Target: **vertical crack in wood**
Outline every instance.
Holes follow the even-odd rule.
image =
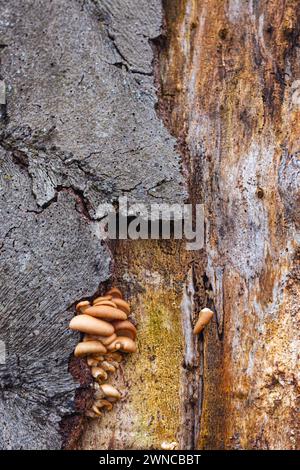
[[[184,76],[177,67],[173,70],[176,55],[180,63],[183,58],[178,56],[182,52],[176,49],[177,38],[174,42],[174,37],[186,13],[186,2],[181,2],[170,0],[163,0],[164,16],[164,27],[160,37],[153,41],[154,57],[154,74],[158,98],[157,111],[164,124],[177,141],[177,149],[182,159],[182,169],[188,189],[188,202],[194,205],[203,203],[203,193],[201,158],[191,154],[187,140],[187,131],[186,112],[184,99],[180,98],[184,80]],[[194,449],[198,447],[199,441],[204,385],[204,353],[203,334],[194,338],[192,331],[193,320],[200,309],[207,305],[207,297],[203,280],[207,262],[204,250],[188,252],[185,258],[186,263],[182,268],[187,274],[186,283],[183,290],[183,297],[181,305],[183,334],[185,341],[185,351],[183,363],[182,402],[182,429],[180,437],[181,449]]]
[[[183,399],[182,408],[183,406],[182,418],[181,447],[189,450],[196,449],[199,437],[201,409],[203,390],[203,361],[201,360],[203,352],[202,338],[193,335],[193,321],[195,314],[195,279],[193,263],[188,272],[186,282],[184,286],[181,306],[183,335],[185,343],[184,350],[183,385],[183,391],[182,395]]]

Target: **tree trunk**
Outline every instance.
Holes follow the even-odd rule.
[[[6,359],[0,366],[1,448],[160,449],[163,442],[178,442],[179,449],[299,449],[300,443],[297,410],[299,406],[299,204],[300,200],[299,159],[300,85],[299,54],[300,10],[298,1],[174,0],[111,0],[25,1],[0,2],[1,80],[6,81],[6,105],[1,105],[1,184],[1,297],[0,338],[6,349]],[[138,352],[129,356],[112,380],[126,396],[99,420],[88,420],[83,416],[91,395],[91,375],[84,361],[71,357],[80,336],[67,330],[76,302],[104,292],[109,285],[118,285],[132,304],[132,317],[138,327]],[[187,252],[184,240],[119,240],[103,243],[98,238],[97,206],[104,202],[116,203],[120,195],[126,195],[131,202],[156,202],[205,204],[205,246],[203,250]],[[191,335],[199,310],[207,305],[215,312],[214,319],[200,336]]]

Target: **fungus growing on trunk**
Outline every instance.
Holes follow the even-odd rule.
[[[105,354],[107,351],[106,347],[100,342],[98,341],[89,341],[85,342],[82,342],[78,343],[75,349],[74,353],[75,357],[82,357],[87,356],[93,354]]]
[[[95,317],[112,321],[113,320],[126,320],[127,316],[123,311],[118,309],[114,307],[103,305],[93,305],[85,310],[85,314]]]
[[[213,311],[208,308],[205,308],[200,311],[199,316],[194,328],[193,333],[196,335],[200,333],[211,320],[214,314]]]
[[[113,326],[109,323],[95,318],[89,315],[84,314],[80,314],[71,320],[69,326],[70,329],[93,335],[107,336],[111,336],[115,331]]]
[[[136,328],[127,318],[130,313],[130,306],[122,297],[122,292],[116,287],[110,289],[106,295],[98,297],[94,300],[92,306],[88,300],[79,302],[76,307],[78,315],[73,318],[70,323],[70,329],[85,333],[83,339],[76,347],[74,353],[75,357],[86,357],[87,361],[87,365],[91,368],[91,374],[94,379],[94,401],[90,409],[86,411],[85,415],[90,418],[98,418],[103,415],[100,410],[105,409],[109,411],[113,409],[113,404],[121,398],[120,392],[112,385],[104,382],[108,379],[108,375],[116,372],[124,356],[122,353],[136,352],[136,347],[135,340],[137,332]]]
[[[120,350],[126,352],[132,352],[130,353],[136,352],[136,345],[134,341],[131,338],[123,336],[118,336],[116,340],[114,341],[107,347],[108,351],[116,351]]]
[[[117,336],[126,336],[132,339],[133,340],[135,340],[137,331],[135,327],[130,321],[126,320],[124,321],[117,321],[113,322],[113,325],[115,329]]]
[[[110,289],[107,293],[107,295],[111,295],[113,298],[117,298],[122,299],[123,297],[121,292],[118,288],[114,287]]]
[[[128,303],[122,299],[117,298],[113,298],[112,302],[115,304],[117,308],[121,310],[128,315],[129,315],[130,311],[130,307]]]
[[[76,306],[76,311],[80,313],[84,313],[87,308],[91,306],[89,301],[81,301],[83,302],[79,302]]]

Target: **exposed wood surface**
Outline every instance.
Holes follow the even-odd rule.
[[[95,449],[99,448],[114,449],[160,449],[163,442],[177,442],[179,448],[193,448],[198,434],[200,394],[200,339],[191,334],[195,314],[194,299],[194,279],[188,275],[194,262],[189,252],[185,251],[185,243],[180,241],[142,240],[140,241],[120,241],[113,245],[112,252],[116,263],[112,283],[123,288],[124,294],[130,301],[132,313],[130,317],[137,327],[137,337],[138,351],[134,354],[129,354],[117,373],[112,375],[109,382],[116,386],[125,395],[124,399],[117,403],[112,412],[108,412],[98,420],[90,420],[86,427],[79,448]]]
[[[294,449],[299,447],[300,439],[298,413],[299,397],[299,200],[300,193],[299,164],[299,39],[300,11],[298,1],[186,1],[180,2],[165,1],[166,32],[161,41],[159,58],[160,110],[170,131],[179,138],[189,180],[196,173],[201,189],[198,199],[206,205],[206,245],[207,263],[205,271],[212,302],[216,311],[218,327],[210,329],[204,337],[204,385],[199,448]]]

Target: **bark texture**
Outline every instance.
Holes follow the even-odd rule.
[[[160,62],[161,108],[171,131],[179,137],[190,181],[200,180],[199,200],[204,201],[206,213],[206,261],[205,276],[208,293],[216,312],[216,324],[204,335],[204,383],[199,444],[200,448],[292,449],[299,448],[300,439],[298,415],[299,409],[299,202],[300,190],[299,167],[299,51],[300,13],[298,1],[187,1],[181,2],[165,1],[166,34],[161,43]]]
[[[179,0],[54,0],[0,1],[0,39],[1,77],[7,84],[7,107],[1,107],[0,145],[1,237],[1,286],[0,339],[6,343],[7,359],[0,367],[1,448],[160,448],[162,441],[177,441],[182,449],[291,449],[300,448],[299,413],[299,273],[300,183],[299,172],[300,73],[299,64],[300,16],[299,1]],[[79,336],[67,330],[68,321],[74,315],[74,302],[104,291],[106,283],[116,283],[133,305],[133,318],[138,328],[138,353],[128,358],[113,380],[126,395],[102,420],[89,422],[82,417],[89,400],[90,375],[83,361],[70,359]],[[116,202],[119,195],[127,195],[131,201],[205,203],[206,241],[205,251],[187,252],[183,241],[118,241],[105,246],[97,237],[97,206],[102,202]],[[192,327],[200,307],[212,307],[217,315],[201,337],[192,336]]]
[[[2,426],[0,433],[0,447],[5,448],[59,448],[63,445],[74,445],[74,430],[78,434],[80,421],[64,422],[61,433],[59,429],[61,418],[82,411],[84,401],[81,394],[78,399],[81,409],[76,408],[75,389],[83,382],[87,388],[89,380],[81,362],[73,360],[70,366],[75,378],[68,371],[68,362],[79,336],[67,331],[68,322],[74,313],[74,303],[84,297],[94,295],[103,281],[110,277],[110,251],[97,240],[96,210],[100,202],[114,202],[122,193],[132,200],[182,200],[185,194],[178,155],[174,149],[174,140],[158,118],[155,109],[156,98],[153,84],[151,40],[159,34],[162,18],[160,1],[64,1],[28,0],[24,1],[0,1],[1,79],[5,80],[7,88],[7,107],[1,110],[0,144],[1,148],[1,339],[6,344],[7,360],[0,368]]]

